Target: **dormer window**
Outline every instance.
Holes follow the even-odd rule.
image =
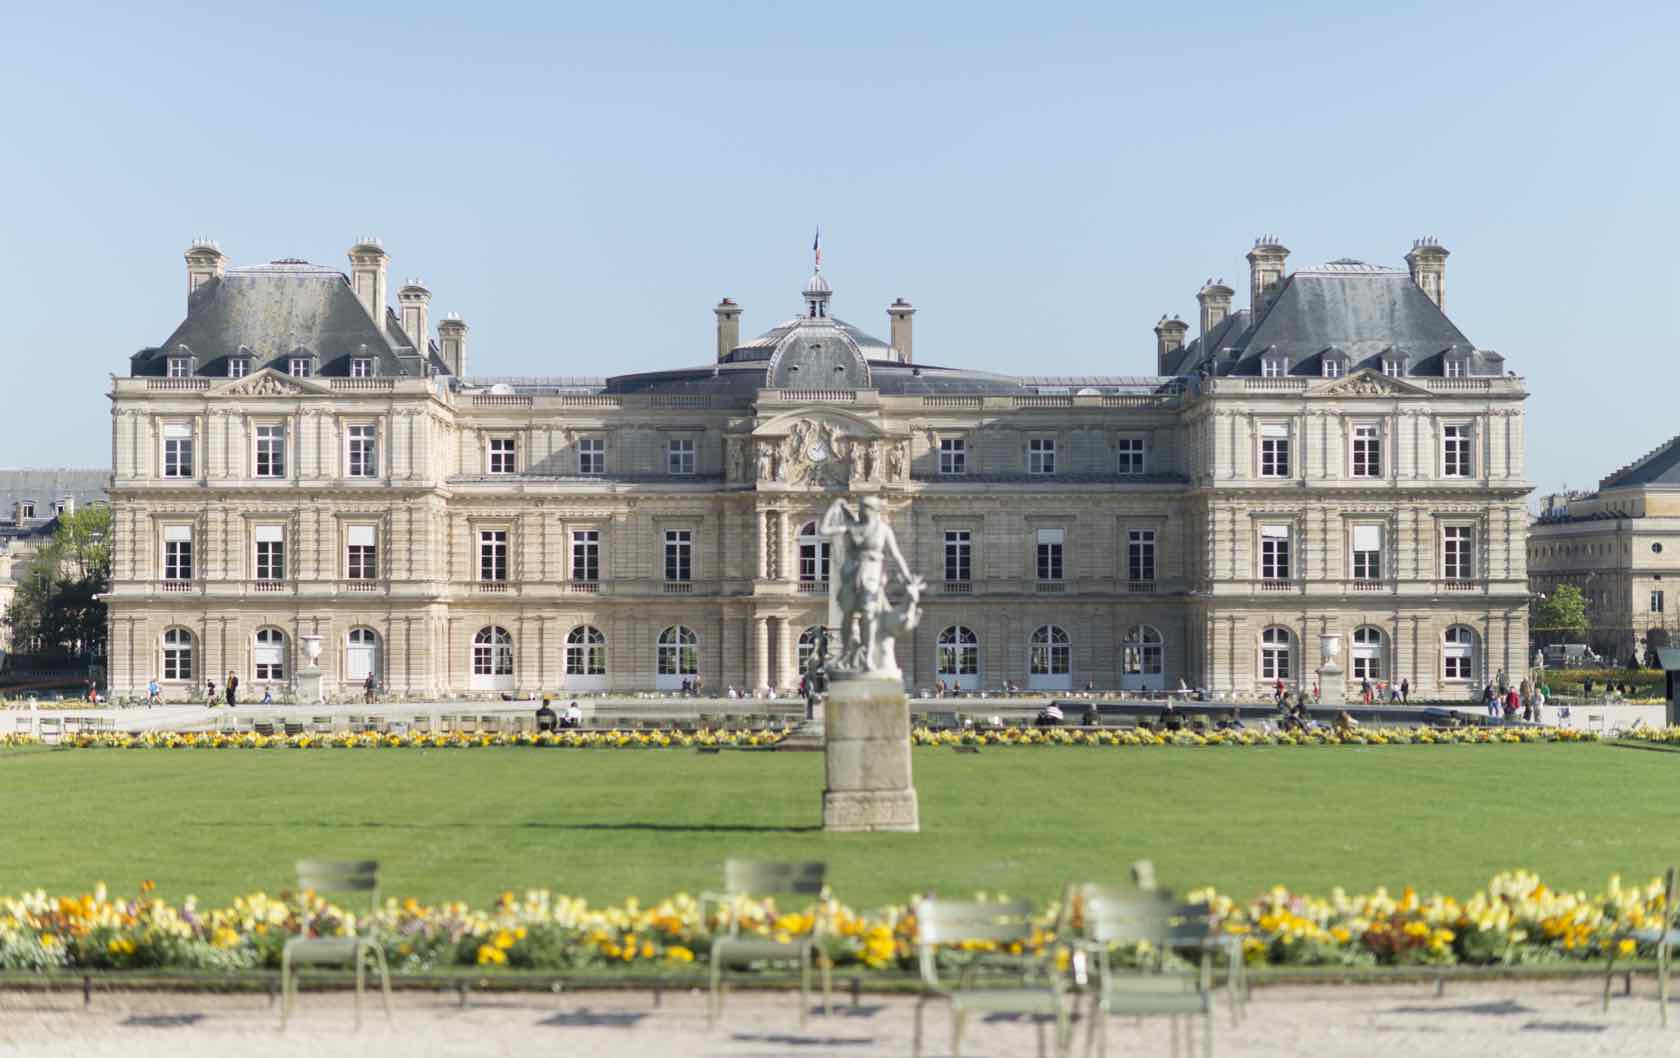
[[[311,373],[311,359],[300,357],[293,357],[288,360],[288,373],[293,377],[309,377]]]
[[[1402,359],[1394,357],[1386,357],[1381,361],[1382,374],[1392,377],[1402,377],[1405,373],[1405,365]]]
[[[239,378],[244,377],[249,373],[250,361],[248,357],[231,357],[227,363],[227,377],[232,378]]]
[[[1268,378],[1282,378],[1287,374],[1288,366],[1288,361],[1286,357],[1276,354],[1268,354],[1261,359],[1261,376]]]
[[[1450,356],[1444,360],[1444,377],[1451,378],[1460,378],[1466,376],[1466,364],[1462,358]]]
[[[191,376],[191,361],[189,357],[176,356],[168,358],[167,365],[167,376],[171,378],[185,378]]]
[[[369,378],[375,375],[375,360],[371,357],[353,357],[350,362],[350,378]]]
[[[1343,376],[1343,365],[1341,360],[1334,358],[1326,357],[1323,362],[1323,376],[1327,378],[1338,378]]]

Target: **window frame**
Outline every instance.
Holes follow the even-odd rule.
[[[940,476],[961,476],[966,474],[966,437],[940,437],[937,455]]]
[[[979,638],[971,628],[961,624],[953,624],[942,630],[936,638],[935,672],[937,677],[959,680],[965,677],[979,677]]]
[[[1066,529],[1061,527],[1042,527],[1034,530],[1034,573],[1037,580],[1043,582],[1062,581],[1066,579]]]
[[[491,624],[480,628],[475,634],[472,641],[471,674],[475,677],[487,678],[510,677],[514,676],[514,639],[503,626]]]
[[[370,378],[375,377],[376,369],[376,360],[372,357],[350,357],[349,372],[349,378]]]
[[[1054,623],[1047,623],[1036,627],[1029,637],[1029,676],[1071,676],[1071,638],[1064,627]]]
[[[1279,625],[1270,625],[1262,629],[1259,642],[1260,654],[1259,672],[1261,680],[1272,681],[1281,680],[1288,681],[1293,679],[1293,655],[1295,636],[1289,628]]]
[[[179,683],[190,683],[195,679],[196,663],[196,637],[190,629],[182,626],[171,626],[164,629],[160,637],[160,682]]]
[[[287,480],[289,436],[290,432],[284,422],[259,422],[252,425],[252,477],[267,480]]]
[[[832,571],[832,542],[818,531],[819,527],[815,520],[801,525],[796,541],[798,560],[798,579],[801,584],[825,584],[829,582]]]
[[[379,579],[378,553],[379,549],[379,532],[377,524],[365,522],[345,524],[344,532],[345,580],[370,581]],[[355,543],[354,539],[360,529],[369,529],[374,541],[371,545]]]
[[[569,677],[603,677],[608,674],[607,655],[607,638],[596,625],[584,623],[574,627],[568,632],[564,650],[564,674]]]
[[[1458,479],[1468,479],[1474,477],[1474,429],[1471,423],[1464,422],[1442,423],[1441,446],[1441,473],[1443,478]],[[1455,472],[1454,463],[1460,463],[1459,467]]]
[[[345,423],[345,477],[357,479],[374,479],[379,477],[379,461],[378,424],[370,422]],[[358,444],[366,445],[364,449],[358,454]],[[360,460],[358,473],[358,456]]]
[[[190,581],[194,579],[195,567],[194,548],[196,533],[191,523],[163,523],[160,534],[162,547],[160,567],[161,579],[167,581]],[[172,529],[186,528],[186,539],[170,539]]]
[[[1363,480],[1381,480],[1384,476],[1383,428],[1381,423],[1367,422],[1350,423],[1349,442],[1349,477]]]
[[[579,476],[594,477],[604,476],[606,472],[606,459],[607,447],[605,437],[587,436],[577,438],[577,472]]]
[[[308,378],[312,376],[312,368],[311,359],[306,357],[289,357],[287,363],[287,374],[293,378]]]
[[[500,525],[483,525],[475,527],[477,567],[478,573],[477,580],[481,583],[507,584],[510,580],[511,567],[510,563],[512,535],[510,526]]]
[[[1053,477],[1056,473],[1056,438],[1052,436],[1029,437],[1027,447],[1027,473],[1029,477]]]
[[[1476,559],[1475,550],[1477,542],[1476,526],[1459,523],[1443,523],[1440,528],[1441,547],[1440,556],[1442,579],[1447,581],[1466,582],[1476,580]],[[1458,562],[1456,573],[1453,559],[1456,550]],[[1455,540],[1458,544],[1457,548],[1453,546]]]
[[[1115,445],[1117,474],[1124,476],[1142,476],[1148,474],[1148,449],[1147,438],[1140,436],[1123,436],[1116,439]]]
[[[598,528],[575,527],[568,532],[569,552],[569,580],[581,583],[598,583],[601,579],[601,555],[602,531]]]
[[[1256,554],[1258,558],[1256,572],[1259,579],[1264,581],[1287,582],[1294,580],[1293,543],[1296,528],[1292,523],[1266,522],[1256,526],[1257,540]],[[1281,528],[1285,530],[1282,536],[1266,534],[1267,528]]]
[[[947,583],[967,583],[973,581],[973,541],[974,533],[972,529],[961,528],[959,529],[944,529],[943,534],[943,558],[944,578]],[[962,574],[957,576],[952,573]]]
[[[276,683],[285,681],[287,637],[282,629],[269,625],[257,629],[252,638],[252,673],[254,682]],[[257,659],[270,651],[277,652],[278,661],[261,661]],[[276,637],[279,643],[273,642]]]
[[[160,476],[167,479],[182,480],[194,478],[195,440],[192,422],[163,422],[162,427],[162,447],[160,463]],[[171,436],[171,432],[185,429],[185,436]]]
[[[254,581],[279,582],[286,580],[286,538],[284,523],[265,522],[252,525],[253,542],[253,561],[252,572]],[[262,540],[263,531],[271,528],[279,530],[279,540]]]
[[[226,376],[233,379],[246,377],[250,372],[251,359],[247,357],[236,356],[228,358]]]
[[[175,379],[192,377],[191,357],[174,356],[167,358],[166,369],[166,377]]]
[[[688,583],[694,580],[694,531],[689,528],[668,528],[663,530],[663,563],[664,579],[666,583]]]
[[[1359,581],[1384,581],[1384,553],[1386,549],[1386,528],[1382,523],[1365,521],[1350,524],[1348,536],[1349,556],[1349,579]],[[1378,535],[1376,549],[1359,548],[1359,538],[1360,529],[1374,529]],[[1372,555],[1375,559],[1366,559],[1362,570],[1361,555]]]
[[[1444,682],[1458,682],[1469,683],[1475,680],[1477,675],[1477,664],[1480,648],[1480,634],[1471,626],[1457,622],[1443,630],[1441,638],[1442,652],[1442,678]],[[1468,643],[1453,637],[1459,629],[1468,634]],[[1455,661],[1462,662],[1462,672],[1454,674]]]
[[[694,476],[697,471],[697,445],[693,438],[668,438],[667,443],[667,473],[672,476]]]
[[[1126,580],[1137,582],[1154,582],[1157,578],[1158,544],[1158,531],[1154,528],[1127,528]]]
[[[1259,422],[1257,477],[1285,480],[1292,478],[1292,432],[1288,421],[1271,420]],[[1281,429],[1281,435],[1267,431]]]
[[[500,476],[517,474],[518,446],[516,438],[504,435],[486,438],[485,459],[486,474]]]

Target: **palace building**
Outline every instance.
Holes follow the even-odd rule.
[[[897,645],[910,687],[1084,689],[1204,687],[1223,696],[1313,685],[1324,636],[1341,636],[1350,682],[1409,679],[1415,696],[1464,697],[1486,674],[1522,669],[1528,640],[1523,385],[1498,354],[1476,346],[1444,313],[1446,249],[1421,239],[1397,268],[1341,260],[1289,273],[1286,248],[1268,236],[1250,250],[1250,306],[1233,311],[1234,289],[1212,279],[1198,291],[1199,326],[1162,316],[1133,376],[1073,378],[998,374],[962,368],[960,349],[918,357],[910,302],[888,304],[885,341],[831,314],[839,301],[819,268],[806,280],[793,317],[743,341],[743,307],[725,297],[715,308],[716,353],[668,370],[606,378],[498,379],[469,371],[467,322],[429,319],[431,291],[413,280],[387,299],[389,257],[376,239],[355,244],[347,272],[294,260],[235,268],[212,242],[189,248],[187,316],[163,344],[138,351],[112,388],[114,569],[108,652],[112,689],[133,695],[155,676],[178,696],[237,671],[246,690],[293,681],[303,636],[319,637],[328,684],[347,696],[370,672],[394,693],[414,696],[703,688],[790,689],[827,611],[829,548],[815,527],[835,495],[877,494],[913,569],[929,580],[921,626]]]

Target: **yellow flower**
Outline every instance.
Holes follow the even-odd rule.
[[[512,931],[503,929],[497,932],[494,938],[493,943],[495,948],[505,951],[513,946],[517,939]]]
[[[477,951],[477,964],[482,965],[506,965],[507,957],[504,951],[491,945],[481,945]]]
[[[212,940],[214,946],[220,948],[230,948],[238,945],[241,939],[239,933],[225,925],[215,930]]]
[[[1635,954],[1637,947],[1636,942],[1631,938],[1623,938],[1618,945],[1618,954],[1623,957],[1630,957]]]
[[[689,949],[680,945],[675,945],[666,949],[665,956],[668,961],[688,963],[694,961],[694,953]]]
[[[108,942],[107,949],[109,953],[116,956],[129,955],[134,953],[136,949],[134,942],[128,938],[118,937]]]

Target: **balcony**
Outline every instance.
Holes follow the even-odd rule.
[[[194,587],[194,582],[190,580],[164,580],[158,583],[160,590],[165,593],[184,593],[191,592]]]
[[[277,579],[260,579],[250,583],[251,590],[256,593],[285,593],[288,589],[287,582]]]
[[[1445,592],[1472,592],[1480,590],[1481,586],[1480,582],[1472,580],[1453,579],[1440,581],[1440,589]]]
[[[1067,586],[1067,582],[1062,580],[1042,580],[1037,582],[1035,591],[1040,594],[1052,594],[1065,593]]]
[[[945,580],[942,585],[942,594],[973,594],[973,582],[968,580]]]
[[[345,592],[358,593],[370,593],[379,591],[381,586],[379,582],[370,578],[358,578],[356,579],[348,579],[340,582],[340,589]]]
[[[474,591],[481,594],[504,594],[510,592],[510,584],[505,581],[479,581],[474,583]]]
[[[1127,580],[1125,590],[1130,594],[1154,594],[1157,590],[1157,585],[1154,579],[1146,580]]]
[[[1290,593],[1298,591],[1299,586],[1297,581],[1286,579],[1262,579],[1254,582],[1260,592]]]
[[[596,580],[573,580],[565,583],[565,590],[570,593],[589,594],[598,594],[600,590],[600,582]]]
[[[827,595],[829,591],[829,582],[825,580],[802,580],[798,584],[798,593],[803,594],[812,594]]]
[[[1392,588],[1393,582],[1383,579],[1359,578],[1344,582],[1347,589],[1352,592],[1374,593],[1389,592]]]
[[[692,594],[693,590],[693,583],[689,581],[665,581],[663,584],[663,592],[666,594]]]

